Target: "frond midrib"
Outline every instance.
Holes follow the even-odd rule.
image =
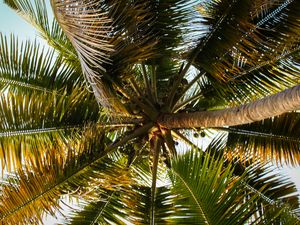
[[[256,194],[266,202],[271,205],[275,207],[280,207],[288,210],[286,210],[288,214],[300,222],[300,217],[289,208],[288,205],[278,199],[279,200],[274,200],[270,198],[264,194],[260,191],[254,188],[246,182],[243,180],[241,180],[241,184],[245,186],[249,191],[255,194]]]
[[[270,66],[275,63],[285,59],[294,54],[298,53],[300,50],[300,45],[298,45],[298,46],[291,50],[281,55],[277,56],[276,55],[273,59],[265,61],[246,70],[241,72],[235,76],[231,78],[226,82],[229,82],[235,80],[237,80],[236,79],[249,74],[255,71],[257,71],[264,67],[269,66]]]
[[[63,184],[78,174],[93,164],[97,162],[107,155],[105,155],[97,158],[91,162],[84,165],[79,168],[74,172],[67,177],[64,177],[64,179],[60,180],[52,185],[51,185],[42,192],[36,195],[35,195],[30,199],[14,209],[2,215],[1,219],[2,221],[7,218],[11,216],[13,216],[13,214],[25,207],[31,203],[46,195],[50,192],[55,189],[59,186]]]
[[[5,137],[12,137],[19,136],[30,135],[46,133],[59,132],[59,131],[72,130],[77,129],[82,127],[82,125],[65,125],[67,126],[57,127],[51,127],[32,129],[28,129],[24,130],[20,129],[20,130],[9,131],[1,132],[0,130],[0,138]]]
[[[103,213],[106,207],[110,202],[110,201],[115,193],[117,192],[115,191],[113,191],[106,200],[105,204],[104,205],[101,209],[96,215],[93,221],[91,221],[90,225],[92,225],[96,224],[96,223]]]
[[[0,83],[2,83],[10,85],[17,86],[39,91],[51,93],[58,92],[55,90],[51,90],[41,86],[29,84],[29,83],[18,81],[13,79],[3,78],[5,77],[0,77]]]
[[[205,212],[205,211],[202,206],[201,202],[199,201],[198,200],[194,192],[193,191],[181,176],[176,171],[172,170],[171,170],[174,175],[177,176],[187,189],[191,195],[196,204],[197,204],[198,208],[199,209],[201,214],[205,220],[205,223],[209,225],[213,225]]]
[[[300,139],[287,136],[270,133],[261,132],[249,130],[242,129],[231,127],[225,128],[227,127],[219,127],[213,129],[225,131],[231,133],[243,135],[247,135],[261,138],[266,138],[274,140],[278,140],[287,141],[293,142],[300,143]]]
[[[64,177],[64,179],[58,181],[52,185],[51,185],[42,192],[34,196],[30,200],[25,202],[13,210],[10,211],[5,213],[1,218],[2,221],[21,209],[25,207],[36,200],[42,197],[46,194],[53,190],[57,187],[61,185],[74,177],[79,174],[83,171],[92,166],[92,165],[97,163],[109,154],[109,152],[110,152],[126,142],[126,141],[136,137],[138,134],[139,136],[139,131],[143,131],[142,132],[146,129],[151,125],[152,127],[152,123],[145,126],[137,129],[137,132],[124,137],[122,140],[115,143],[110,144],[103,152],[104,154],[99,156],[95,158],[90,162],[88,162],[84,164],[72,173],[67,177]]]

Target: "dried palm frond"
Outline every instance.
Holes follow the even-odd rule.
[[[107,13],[100,7],[102,1],[89,0],[75,1],[68,1],[52,0],[51,2],[54,13],[58,22],[76,50],[80,61],[83,72],[96,97],[98,103],[109,111],[124,112],[124,109],[111,89],[101,77],[102,77],[105,70],[102,64],[110,62],[109,55],[113,51],[112,46],[109,42],[109,38],[111,31],[111,21],[108,17]]]

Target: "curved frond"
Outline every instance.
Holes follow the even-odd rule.
[[[84,0],[75,2],[69,1],[52,0],[51,3],[56,19],[70,40],[76,51],[80,61],[83,72],[96,97],[98,103],[108,110],[123,114],[126,114],[126,110],[118,99],[115,92],[111,88],[101,77],[102,77],[105,71],[104,64],[110,62],[109,56],[113,50],[112,46],[109,42],[110,32],[112,34],[111,21],[108,17],[107,12],[100,6],[104,3],[93,0]]]
[[[243,4],[243,1],[233,1],[237,5],[240,15],[244,16],[244,21],[239,19],[236,15],[232,14],[228,16],[233,19],[226,18],[227,24],[219,29],[219,34],[214,36],[216,44],[199,56],[204,58],[198,62],[198,68],[207,72],[207,77],[212,84],[211,89],[218,93],[220,97],[228,96],[239,103],[280,91],[298,84],[299,76],[299,46],[300,42],[299,37],[299,16],[298,12],[300,6],[298,1],[267,1],[263,3],[260,1],[251,1],[248,10],[242,13],[241,4],[244,5],[243,9],[245,10],[247,4]],[[218,4],[230,4],[229,1],[221,1],[211,7],[209,3],[205,3],[201,12],[205,17],[208,12],[209,16],[208,22],[212,16],[213,21],[221,15],[215,12],[222,9]],[[226,47],[227,42],[231,44]],[[205,65],[200,66],[201,63]]]
[[[262,217],[256,218],[255,215],[259,209],[255,206],[259,200],[259,195],[250,193],[244,190],[242,180],[233,176],[233,167],[229,165],[224,169],[224,162],[222,158],[215,159],[210,153],[204,153],[192,151],[180,157],[172,163],[173,167],[170,173],[174,187],[174,191],[181,194],[184,200],[180,202],[186,206],[186,211],[182,214],[177,214],[178,218],[177,223],[202,224],[243,224],[254,220],[256,224],[263,224],[270,223],[277,218],[283,217],[282,221],[287,220],[297,223],[297,219],[291,216],[283,215],[280,208],[273,207],[269,210],[264,212],[265,213]],[[241,197],[247,199],[247,201],[240,202]],[[270,212],[273,216],[265,216]]]
[[[97,195],[95,199],[83,203],[84,210],[72,213],[69,224],[92,224],[96,223],[103,224],[107,223],[128,224],[149,224],[151,220],[151,212],[154,207],[155,209],[154,218],[155,224],[172,224],[170,219],[180,208],[180,206],[174,205],[173,199],[174,197],[171,193],[169,187],[165,186],[156,187],[156,192],[154,204],[152,199],[151,180],[151,170],[147,159],[142,157],[143,158],[136,159],[128,168],[128,172],[130,173],[131,181],[127,184],[131,186],[122,186],[123,180],[115,190],[106,190],[99,192],[96,191]]]
[[[72,218],[68,224],[77,225],[75,224],[82,225],[93,225],[96,223],[103,224],[111,222],[118,224],[126,224],[122,220],[117,217],[124,217],[124,213],[122,212],[123,204],[119,199],[119,193],[115,191],[105,191],[108,193],[103,193],[99,194],[98,198],[91,202],[82,204],[84,206],[83,210],[73,214]]]
[[[170,190],[169,187],[164,186],[160,187],[157,187],[156,192],[156,197],[153,205],[151,202],[151,187],[146,187],[140,186],[142,187],[135,187],[132,193],[125,197],[124,201],[127,206],[129,211],[127,212],[129,217],[129,221],[134,224],[151,224],[151,209],[155,207],[154,220],[154,224],[172,224],[172,217],[180,210],[180,206],[174,204],[173,199],[175,197]]]
[[[24,170],[17,173],[15,178],[9,178],[3,183],[0,193],[2,197],[0,203],[1,207],[0,216],[0,222],[8,224],[27,224],[31,221],[38,222],[42,222],[43,217],[47,212],[54,216],[60,209],[59,203],[65,195],[73,197],[87,199],[95,198],[99,192],[107,193],[114,192],[120,188],[124,188],[128,191],[131,183],[129,171],[122,163],[118,164],[113,156],[108,155],[108,148],[115,148],[116,143],[110,144],[111,140],[106,137],[103,131],[92,126],[86,129],[81,137],[77,139],[75,143],[59,151],[66,151],[66,157],[58,156],[55,151],[45,155],[44,160],[37,166],[26,167]],[[104,148],[108,145],[113,147]]]
[[[261,1],[227,1],[223,1],[204,3],[200,11],[202,13],[213,30],[217,25],[221,26],[218,31],[214,36],[215,45],[213,49],[219,51],[207,51],[211,54],[215,54],[214,57],[208,57],[205,59],[212,63],[211,70],[206,69],[211,75],[220,78],[228,76],[233,76],[240,71],[245,72],[250,66],[257,67],[257,62],[263,62],[268,61],[274,57],[279,56],[294,48],[295,44],[298,45],[297,36],[299,29],[296,22],[299,18],[298,13],[299,2],[295,1],[279,1],[275,3],[271,1],[267,1],[267,3],[262,5]],[[273,12],[266,14],[268,10]],[[272,48],[277,50],[272,52]],[[228,11],[231,6],[231,12]],[[237,26],[237,29],[232,28]],[[272,20],[275,16],[277,18]]]
[[[67,37],[51,14],[48,13],[48,6],[45,0],[33,0],[35,1],[27,0],[4,0],[5,5],[6,4],[14,10],[23,18],[29,23],[33,25],[37,30],[40,35],[50,46],[56,50],[58,54],[64,58],[72,68],[76,69],[77,71],[81,71],[78,65],[79,61],[74,48],[70,42]]]
[[[68,94],[76,85],[83,81],[81,75],[70,67],[64,64],[61,58],[56,56],[55,52],[52,50],[45,51],[43,47],[35,42],[33,43],[27,41],[20,44],[17,38],[11,34],[10,38],[0,34],[0,82],[2,85],[2,90],[7,87],[11,90],[21,91],[22,90],[48,92],[58,92],[67,90]]]
[[[108,63],[108,54],[112,51],[111,46],[108,42],[109,33],[111,30],[107,14],[103,9],[99,8],[99,3],[93,0],[89,1],[85,0],[75,2],[71,1],[52,0],[51,3],[56,18],[62,28],[72,43],[77,52],[80,59],[83,70],[87,76],[96,76],[98,75],[95,70],[106,70],[101,66],[104,62]]]
[[[247,0],[222,0],[220,1],[206,1],[198,6],[199,13],[203,15],[203,20],[207,27],[207,31],[199,41],[191,52],[190,56],[196,65],[202,67],[207,72],[213,76],[217,76],[216,70],[214,66],[215,59],[221,56],[236,43],[243,34],[244,30],[252,29],[252,25],[247,21],[249,12],[251,7],[251,1]],[[241,28],[236,29],[237,26]]]
[[[299,200],[297,194],[297,189],[295,184],[287,177],[279,171],[277,172],[273,171],[275,170],[274,166],[258,163],[247,167],[247,172],[248,180],[247,182],[248,188],[255,192],[265,188],[265,191],[260,195],[263,200],[273,205],[285,206],[285,204],[290,208],[292,214],[292,210],[298,211],[299,211]]]

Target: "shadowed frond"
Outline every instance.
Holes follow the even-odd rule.
[[[284,163],[292,165],[299,165],[300,161],[300,154],[299,145],[300,141],[298,129],[300,116],[296,111],[269,119],[249,124],[225,128],[224,130],[229,132],[228,135],[227,146],[228,152],[242,158],[246,157],[245,160],[249,159],[262,161],[266,161],[270,160],[282,164]]]
[[[295,210],[295,215],[299,208],[299,202],[296,185],[291,181],[289,177],[287,177],[279,171],[277,173],[275,167],[271,165],[264,164],[258,163],[253,164],[247,167],[247,176],[249,177],[247,182],[248,188],[255,192],[265,187],[265,191],[261,195],[262,199],[267,202],[273,205],[278,205],[283,207],[286,206],[292,210],[290,211]],[[235,175],[236,174],[237,170],[235,170]]]
[[[247,21],[249,12],[251,7],[251,1],[247,0],[242,0],[238,1],[234,0],[223,0],[219,1],[206,1],[198,6],[198,10],[203,17],[204,23],[207,27],[207,31],[195,45],[194,49],[190,52],[190,60],[193,60],[196,66],[202,67],[207,72],[213,76],[217,76],[215,65],[216,59],[220,57],[237,42],[242,35],[244,30],[252,29],[251,24]],[[240,26],[240,28],[235,28]],[[217,78],[222,78],[221,76]]]
[[[76,88],[67,95],[66,91],[63,95],[45,93],[35,92],[26,95],[18,94],[12,94],[8,95],[2,94],[0,97],[0,115],[1,119],[0,124],[0,159],[2,168],[5,167],[10,170],[15,167],[19,169],[24,162],[29,162],[34,159],[39,159],[45,152],[50,151],[57,146],[66,146],[68,138],[74,131],[82,129],[89,122],[97,123],[98,115],[98,107],[92,96],[82,88]]]
[[[123,204],[120,200],[119,192],[115,191],[107,191],[99,194],[98,198],[91,202],[83,203],[83,210],[76,213],[72,213],[72,218],[68,224],[77,225],[75,224],[82,225],[89,225],[111,223],[120,224],[127,224],[119,218],[124,218],[124,213],[122,212]]]
[[[112,50],[108,42],[109,34],[111,32],[110,21],[105,11],[98,6],[100,5],[97,1],[91,0],[84,0],[75,2],[73,1],[67,1],[53,0],[51,3],[56,18],[62,28],[74,46],[80,59],[83,70],[87,76],[94,79],[102,73],[97,74],[95,70],[105,71],[101,64],[109,61],[108,58],[109,54]]]
[[[290,56],[299,54],[299,37],[300,27],[298,24],[300,17],[298,13],[300,5],[298,1],[290,0],[292,1],[279,1],[279,4],[268,14],[261,19],[253,19],[257,22],[254,30],[250,30],[248,35],[245,34],[240,41],[240,44],[236,44],[237,51],[240,55],[238,60],[237,55],[231,54],[235,62],[235,67],[241,67],[241,71],[230,79],[235,79],[239,77],[246,76],[252,72],[259,71],[259,69],[269,65],[269,68],[273,67],[275,70],[274,76],[276,76],[276,68],[278,68],[282,75],[284,75],[283,71],[286,69],[290,71],[294,68],[291,63],[292,69],[284,68],[285,63],[289,64]],[[256,75],[259,80],[260,76],[272,77],[272,71],[270,75],[266,74],[266,76],[262,70],[262,74]],[[261,40],[254,39],[252,35],[256,33],[261,37]],[[242,57],[245,63],[240,63]],[[281,61],[278,66],[274,63]],[[249,45],[253,46],[250,51]]]
[[[62,151],[66,151],[67,158],[56,155],[55,151],[50,152],[44,156],[44,160],[36,167],[30,167],[26,170],[20,171],[17,173],[15,178],[9,179],[1,186],[1,197],[0,206],[1,204],[0,218],[2,223],[11,224],[27,224],[31,221],[41,221],[43,214],[48,213],[54,215],[55,210],[59,209],[59,199],[66,194],[71,193],[75,196],[92,191],[96,188],[103,188],[112,190],[119,185],[119,181],[114,183],[112,177],[116,180],[120,177],[121,172],[120,167],[115,168],[112,160],[106,157],[106,153],[104,152],[105,140],[103,132],[90,127],[86,130],[81,138],[77,140],[76,144],[64,149],[56,149]],[[123,180],[125,182],[125,176]]]
[[[133,1],[120,1],[110,0],[106,2],[106,7],[108,14],[108,16],[111,20],[112,31],[111,34],[110,43],[113,47],[114,51],[111,55],[112,65],[106,65],[108,75],[115,79],[121,76],[126,76],[130,75],[130,71],[135,63],[142,62],[149,58],[153,57],[155,47],[157,40],[155,36],[151,33],[153,24],[155,20],[151,12],[151,4],[149,0],[143,1],[139,0]]]
[[[204,3],[201,11],[207,19],[212,31],[216,30],[210,41],[214,40],[214,50],[218,49],[218,51],[207,51],[211,54],[216,54],[205,58],[209,62],[216,62],[210,65],[211,69],[206,69],[211,75],[219,78],[229,76],[235,77],[240,75],[236,75],[240,71],[246,75],[258,67],[257,62],[265,64],[274,58],[281,57],[298,45],[299,41],[297,37],[299,31],[299,27],[296,22],[299,18],[298,12],[299,2],[295,1],[279,1],[275,3],[271,1],[267,1],[267,3],[262,5],[260,1],[231,1],[223,0],[223,1]],[[267,7],[271,12],[267,14]],[[256,15],[260,18],[256,20]],[[208,47],[209,40],[206,45]]]
[[[261,208],[255,206],[261,197],[257,193],[252,194],[244,189],[243,179],[247,179],[246,177],[238,178],[233,175],[234,169],[231,165],[227,165],[224,169],[224,162],[222,158],[215,159],[209,152],[203,153],[201,152],[191,151],[180,157],[172,163],[173,167],[170,173],[174,187],[174,193],[180,193],[185,200],[179,203],[185,205],[186,211],[177,214],[178,220],[174,219],[174,221],[180,224],[184,223],[193,224],[247,224],[248,221],[255,221],[255,224],[263,224],[270,223],[278,217],[282,216],[284,221],[286,217],[290,221],[297,223],[297,219],[291,216],[280,213],[284,209],[273,207],[265,212],[264,216],[256,219],[255,215]],[[247,201],[240,201],[241,197],[247,199]],[[271,213],[272,217],[266,217],[267,213]]]
[[[172,199],[176,197],[170,191],[169,187],[164,186],[156,188],[156,191],[154,205],[152,204],[151,195],[151,187],[141,186],[134,187],[132,192],[125,196],[123,201],[126,205],[126,211],[128,219],[131,223],[139,225],[142,224],[151,224],[151,209],[155,207],[154,220],[154,224],[173,224],[171,218],[176,215],[177,211],[181,210],[181,206],[174,203]]]
[[[298,214],[299,208],[299,202],[296,185],[277,168],[268,161],[264,162],[260,162],[250,157],[246,161],[238,155],[232,155],[232,153],[227,151],[226,147],[227,135],[224,133],[218,135],[213,139],[208,148],[209,149],[214,152],[218,155],[223,155],[226,161],[225,163],[234,164],[234,169],[233,174],[236,176],[242,176],[245,172],[247,175],[247,180],[244,180],[245,188],[252,192],[260,195],[262,201],[262,205],[266,204],[277,205],[284,207],[290,208],[290,213],[295,215]],[[265,190],[263,192],[259,191],[263,189]]]
[[[270,38],[266,35],[261,33],[266,28],[259,28],[269,21],[276,21],[284,26],[291,23],[287,30],[283,29],[278,33],[282,34],[286,32],[288,37],[292,39],[297,36],[297,26],[295,25],[297,20],[298,5],[297,1],[263,1],[251,1],[250,11],[244,13],[238,12],[245,16],[245,21],[241,24],[238,23],[236,15],[228,14],[229,18],[221,17],[222,13],[218,13],[221,9],[225,14],[226,7],[220,7],[220,5],[225,6],[229,4],[232,8],[236,5],[236,10],[241,10],[239,6],[243,1],[213,1],[203,3],[199,8],[200,13],[208,23],[208,34],[201,39],[208,40],[207,44],[209,47],[209,40],[215,39],[216,43],[205,51],[199,56],[204,58],[201,62],[209,61],[208,66],[211,69],[203,67],[199,69],[208,72],[207,76],[212,84],[209,88],[207,95],[213,92],[217,92],[220,98],[226,97],[230,101],[234,100],[243,103],[257,97],[283,90],[285,88],[290,87],[298,83],[299,75],[298,61],[297,42],[297,38],[291,43],[285,38],[281,38],[277,37],[276,32],[277,26],[268,28],[267,30],[274,33]],[[263,48],[253,51],[251,50],[255,47],[262,46],[266,43],[260,40],[264,37],[272,42],[271,38],[278,38],[280,43],[284,46],[284,51],[277,50],[271,54],[264,52]],[[235,80],[228,77],[226,85],[220,81],[220,76],[233,76],[236,72],[234,67],[242,67],[238,69],[244,72],[242,78],[240,74]],[[217,22],[219,17],[223,22],[224,27],[229,26],[225,29],[220,23],[219,31],[215,33],[213,28]],[[225,61],[224,57],[230,55],[237,58]],[[248,54],[255,59],[247,59],[243,54]],[[245,69],[249,63],[253,65],[249,71]],[[231,43],[232,48],[226,49],[226,43]],[[265,47],[268,50],[278,48],[273,46]],[[264,61],[261,57],[271,57],[276,54],[272,59],[269,58]],[[260,18],[261,22],[253,20],[256,16]],[[238,41],[231,37],[237,34]],[[217,54],[209,58],[206,54]],[[280,19],[273,19],[280,13]],[[212,67],[216,67],[216,71],[211,72]],[[249,48],[243,51],[239,48]],[[224,48],[223,54],[220,48]],[[246,47],[248,44],[254,46]],[[291,13],[290,17],[285,16]],[[218,49],[215,53],[213,49]],[[236,54],[239,50],[241,54]],[[255,54],[260,55],[255,58]]]
[[[76,50],[78,56],[80,61],[83,72],[89,85],[90,85],[97,100],[103,107],[110,111],[114,111],[118,113],[126,113],[125,109],[110,86],[101,78],[106,70],[103,64],[110,62],[109,56],[113,50],[112,46],[109,42],[110,33],[112,32],[111,21],[108,17],[107,13],[101,6],[103,1],[88,0],[76,1],[78,2],[70,1],[51,0],[51,4],[56,18],[58,22]]]
[[[219,29],[219,34],[215,36],[215,44],[202,54],[203,60],[198,62],[204,66],[198,66],[200,70],[206,70],[208,78],[212,84],[211,89],[215,90],[222,97],[231,98],[239,103],[280,91],[284,89],[298,84],[299,76],[299,34],[300,30],[299,23],[299,1],[267,1],[263,3],[260,1],[251,1],[249,5],[249,10],[242,13],[240,5],[243,5],[244,10],[247,4],[241,4],[244,1],[233,1],[237,7],[236,9],[244,16],[244,20],[239,21],[238,17],[233,14],[229,14],[231,19],[225,18],[228,28]],[[213,21],[222,14],[214,13],[222,8],[218,4],[230,4],[229,1],[221,1],[216,4],[214,2],[211,7],[207,7],[205,2],[201,12],[204,16],[212,10],[212,15]],[[226,51],[226,43],[230,43]]]
[[[141,0],[129,1],[119,1],[111,0],[107,2],[107,9],[112,22],[113,35],[111,39],[111,42],[115,50],[112,54],[112,59],[114,67],[108,65],[108,70],[115,76],[119,76],[131,69],[134,63],[145,63],[151,65],[158,64],[158,78],[162,79],[168,76],[162,72],[175,69],[171,66],[175,65],[167,57],[177,57],[178,50],[183,47],[184,40],[183,37],[189,25],[187,21],[191,18],[193,10],[192,6],[196,4],[195,1],[170,0],[162,1]]]
[[[174,196],[170,192],[169,187],[157,187],[154,204],[152,204],[151,183],[148,179],[151,179],[151,172],[148,164],[148,169],[142,168],[146,160],[139,161],[135,161],[128,169],[131,175],[131,183],[129,182],[130,187],[122,186],[122,181],[116,190],[107,190],[104,192],[98,192],[98,196],[92,201],[83,203],[84,209],[70,216],[74,217],[70,220],[69,224],[93,224],[97,223],[102,224],[110,223],[123,224],[149,224],[151,220],[151,212],[153,207],[155,208],[155,212],[154,216],[155,224],[171,224],[169,221],[171,217],[181,207],[174,205],[173,200]]]
[[[291,182],[289,178],[285,177],[281,172],[275,172],[276,168],[272,166],[265,164],[254,163],[253,165],[248,166],[246,172],[248,179],[243,185],[246,190],[253,194],[257,194],[260,199],[256,201],[257,209],[258,209],[256,213],[250,221],[260,220],[262,218],[263,224],[267,223],[276,224],[300,224],[299,209],[299,201],[297,191],[295,184]],[[274,211],[278,211],[276,210],[281,209],[278,217],[274,217]]]

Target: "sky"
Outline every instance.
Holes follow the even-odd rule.
[[[34,28],[21,18],[12,10],[4,4],[2,0],[0,0],[0,32],[3,34],[8,35],[12,33],[19,37],[20,40],[34,39],[37,37],[37,33],[36,33]],[[288,176],[290,176],[293,182],[294,181],[295,182],[297,186],[299,191],[300,191],[300,168],[293,168],[285,167],[282,171]],[[53,224],[52,220],[48,220],[50,221],[45,224]]]
[[[26,39],[34,39],[36,35],[35,31],[34,30],[31,25],[30,25],[26,22],[20,17],[12,10],[4,4],[2,0],[0,0],[0,31],[3,33],[8,35],[12,33],[16,34],[21,39],[25,40]]]

